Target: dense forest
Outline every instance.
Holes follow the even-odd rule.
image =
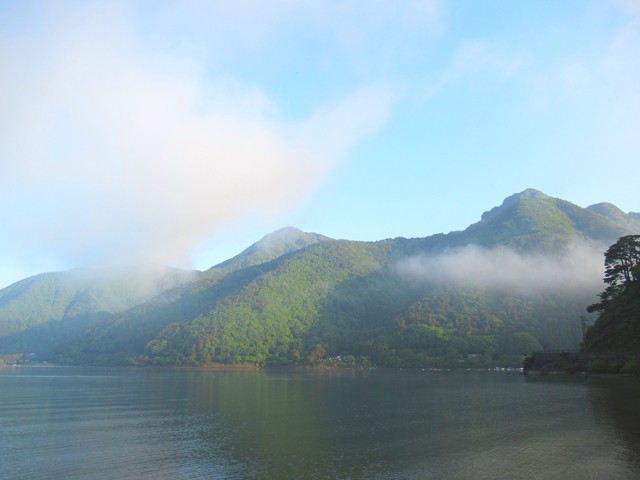
[[[370,242],[338,240],[289,228],[274,232],[229,260],[200,273],[161,269],[154,275],[109,270],[85,272],[79,281],[68,272],[35,276],[0,291],[0,354],[35,353],[36,358],[63,363],[108,363],[154,365],[206,365],[211,363],[376,365],[426,367],[520,366],[524,355],[538,350],[577,349],[582,339],[580,316],[596,300],[601,273],[585,270],[583,265],[621,236],[640,232],[640,214],[624,213],[606,202],[586,208],[528,189],[482,215],[481,220],[462,231],[413,239],[399,238]]]

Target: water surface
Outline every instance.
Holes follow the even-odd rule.
[[[15,479],[505,479],[640,479],[640,382],[637,378],[559,379],[527,379],[521,375],[494,372],[400,371],[291,371],[287,370],[221,371],[153,369],[109,369],[58,367],[0,368],[0,478]]]

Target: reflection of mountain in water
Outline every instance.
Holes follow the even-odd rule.
[[[590,378],[590,393],[596,420],[599,424],[617,430],[613,434],[623,442],[628,455],[628,461],[640,468],[640,409],[638,409],[638,400],[640,396],[640,380],[635,377],[619,377],[615,378]]]

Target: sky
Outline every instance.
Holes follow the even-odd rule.
[[[506,197],[531,187],[584,207],[607,200],[627,212],[640,210],[640,0],[504,0],[308,1],[304,0],[170,1],[64,1],[0,0],[0,288],[39,272],[98,265],[156,263],[204,270],[238,253],[272,231],[289,225],[335,238],[372,241],[393,237],[420,237],[464,229]]]

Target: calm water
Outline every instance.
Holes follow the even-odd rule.
[[[140,369],[30,368],[0,368],[0,479],[491,479],[640,479],[640,380],[635,378],[569,379],[527,379],[520,375],[490,372],[423,372],[419,371],[363,372],[217,371]]]

